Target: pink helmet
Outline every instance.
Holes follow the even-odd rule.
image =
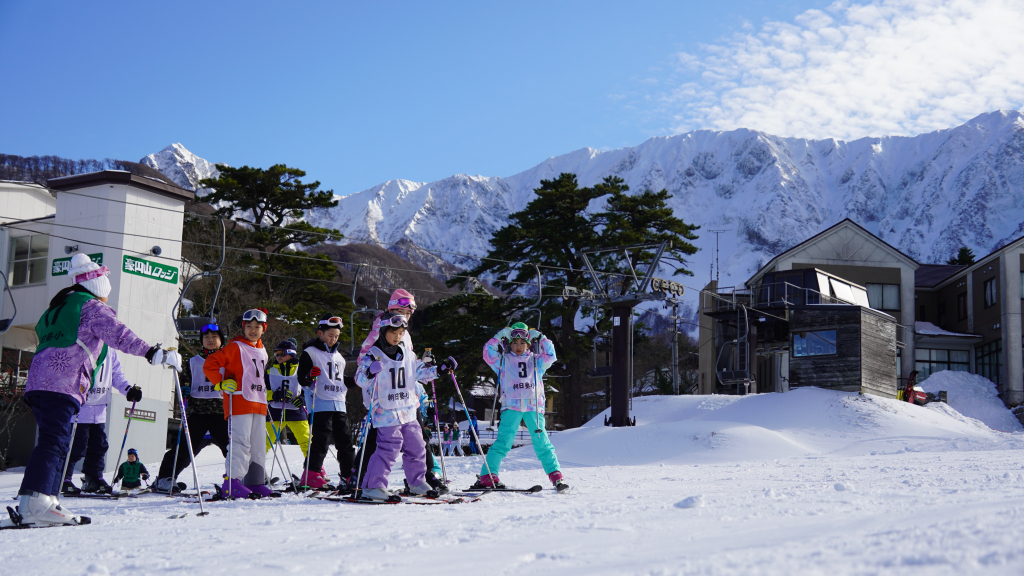
[[[390,297],[387,310],[391,310],[403,308],[409,308],[415,311],[416,307],[415,300],[412,294],[403,289],[396,289]]]

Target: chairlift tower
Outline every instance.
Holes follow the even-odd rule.
[[[612,319],[612,355],[611,416],[604,424],[618,427],[635,425],[635,418],[630,417],[633,345],[632,332],[633,309],[642,302],[673,300],[682,296],[684,288],[677,283],[653,277],[664,251],[671,246],[669,242],[664,242],[657,244],[645,244],[582,252],[578,256],[583,262],[597,291],[581,290],[574,287],[564,287],[563,298],[575,298],[588,305],[609,308]],[[615,253],[625,260],[630,273],[622,274],[605,274],[606,280],[602,282],[591,261],[593,255]],[[631,261],[631,253],[655,250],[655,255],[643,274],[639,274]]]

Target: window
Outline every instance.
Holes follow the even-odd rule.
[[[958,321],[962,321],[967,319],[968,314],[967,301],[967,293],[965,292],[958,295],[957,299]]]
[[[900,286],[897,284],[869,284],[866,285],[870,307],[877,310],[900,310]]]
[[[994,305],[998,302],[998,287],[996,282],[996,278],[991,278],[984,281],[983,285],[984,301],[984,307],[987,308]]]
[[[828,355],[836,354],[837,350],[836,343],[837,330],[824,330],[800,332],[793,334],[793,341],[792,348],[794,357],[798,357]]]
[[[1001,340],[1000,339],[975,349],[976,355],[976,373],[993,381],[998,387],[1001,369]]]
[[[918,315],[917,320],[922,321],[927,321],[926,318],[926,306],[922,304],[922,305],[919,306],[919,311]]]
[[[941,303],[937,305],[937,318],[938,326],[944,327],[947,321],[945,303]]]
[[[969,351],[963,350],[922,349],[918,347],[915,351],[915,369],[919,371],[918,381],[923,380],[933,373],[945,370],[970,372],[970,364]]]
[[[11,238],[8,272],[9,279],[12,286],[45,283],[46,278],[49,236],[45,234],[38,234]]]

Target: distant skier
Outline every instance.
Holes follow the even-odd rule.
[[[224,415],[230,429],[229,455],[222,491],[227,498],[247,498],[254,493],[259,497],[274,496],[274,492],[265,485],[266,430],[267,401],[264,376],[269,360],[261,339],[266,330],[268,319],[267,310],[253,308],[242,314],[242,334],[234,338],[223,348],[209,355],[203,367],[204,376],[214,385],[214,389],[225,393],[223,404]]]
[[[434,491],[426,481],[426,448],[416,413],[421,401],[414,382],[435,379],[439,373],[445,373],[455,367],[455,361],[449,358],[436,368],[427,366],[405,347],[402,341],[408,324],[405,316],[396,313],[382,315],[380,333],[377,341],[363,358],[356,371],[356,383],[369,395],[371,423],[378,432],[376,449],[369,459],[361,488],[363,497],[378,500],[387,500],[393,497],[387,490],[389,473],[399,454],[403,456],[403,468],[410,491],[417,495],[424,495]]]
[[[193,449],[198,453],[204,446],[203,440],[208,432],[214,444],[226,455],[228,447],[228,426],[224,417],[223,396],[205,376],[204,367],[207,358],[222,347],[226,339],[224,333],[216,322],[201,326],[200,337],[203,349],[197,354],[189,359],[181,379],[182,394],[186,402],[185,417],[188,421],[188,430]],[[184,483],[175,483],[176,476],[191,464],[186,438],[181,437],[178,447],[172,447],[163,456],[155,485],[155,491],[169,493],[173,490],[178,492],[185,487]],[[175,464],[175,452],[178,458]],[[171,478],[172,472],[175,478]]]
[[[134,448],[129,448],[127,452],[127,461],[121,464],[113,480],[115,484],[121,480],[121,489],[130,489],[139,488],[142,484],[140,480],[148,480],[149,474],[144,464],[139,461],[137,450]]]
[[[58,292],[35,327],[39,342],[30,367],[24,398],[33,411],[38,431],[38,439],[26,466],[19,494],[20,502],[16,511],[22,526],[73,525],[89,522],[61,506],[58,496],[62,482],[61,473],[71,440],[72,421],[95,382],[99,366],[104,362],[109,346],[128,354],[145,357],[153,365],[166,365],[180,371],[182,361],[176,352],[149,345],[116,319],[115,311],[105,304],[111,290],[108,278],[109,270],[91,261],[86,254],[77,253],[72,256],[68,275],[74,284]],[[10,527],[15,524],[11,517],[0,518],[0,527]]]
[[[127,398],[129,402],[136,402],[142,399],[141,387],[131,385],[124,376],[116,351],[108,351],[106,359],[100,366],[96,381],[78,415],[78,423],[72,444],[71,453],[62,489],[63,494],[74,495],[81,492],[110,493],[112,487],[102,478],[108,446],[106,429],[107,409],[111,399],[111,388],[116,389]],[[82,489],[77,488],[72,481],[72,474],[77,462],[85,455],[82,470]]]
[[[305,404],[310,409],[312,441],[300,484],[315,489],[323,488],[328,482],[323,466],[328,450],[329,440],[333,438],[342,477],[342,483],[348,485],[354,458],[354,450],[348,423],[346,403],[347,387],[344,382],[346,362],[338,350],[338,343],[343,323],[340,317],[325,313],[317,325],[317,337],[305,343],[300,357],[296,375],[305,390]]]
[[[503,487],[498,476],[501,463],[512,445],[521,422],[525,422],[530,432],[534,450],[551,482],[560,491],[566,489],[555,453],[546,433],[544,420],[545,396],[542,377],[556,359],[554,344],[536,330],[529,330],[524,323],[517,323],[500,331],[484,345],[483,359],[498,375],[502,410],[497,438],[488,451],[486,457],[486,465],[482,467],[480,481],[473,487],[482,488]]]

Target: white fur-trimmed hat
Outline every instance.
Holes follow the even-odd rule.
[[[101,266],[92,261],[87,254],[77,253],[71,257],[71,266],[68,273],[72,280],[72,284],[81,284],[84,288],[97,297],[104,298],[108,296],[111,290],[111,286],[107,277],[109,271],[105,266]]]

